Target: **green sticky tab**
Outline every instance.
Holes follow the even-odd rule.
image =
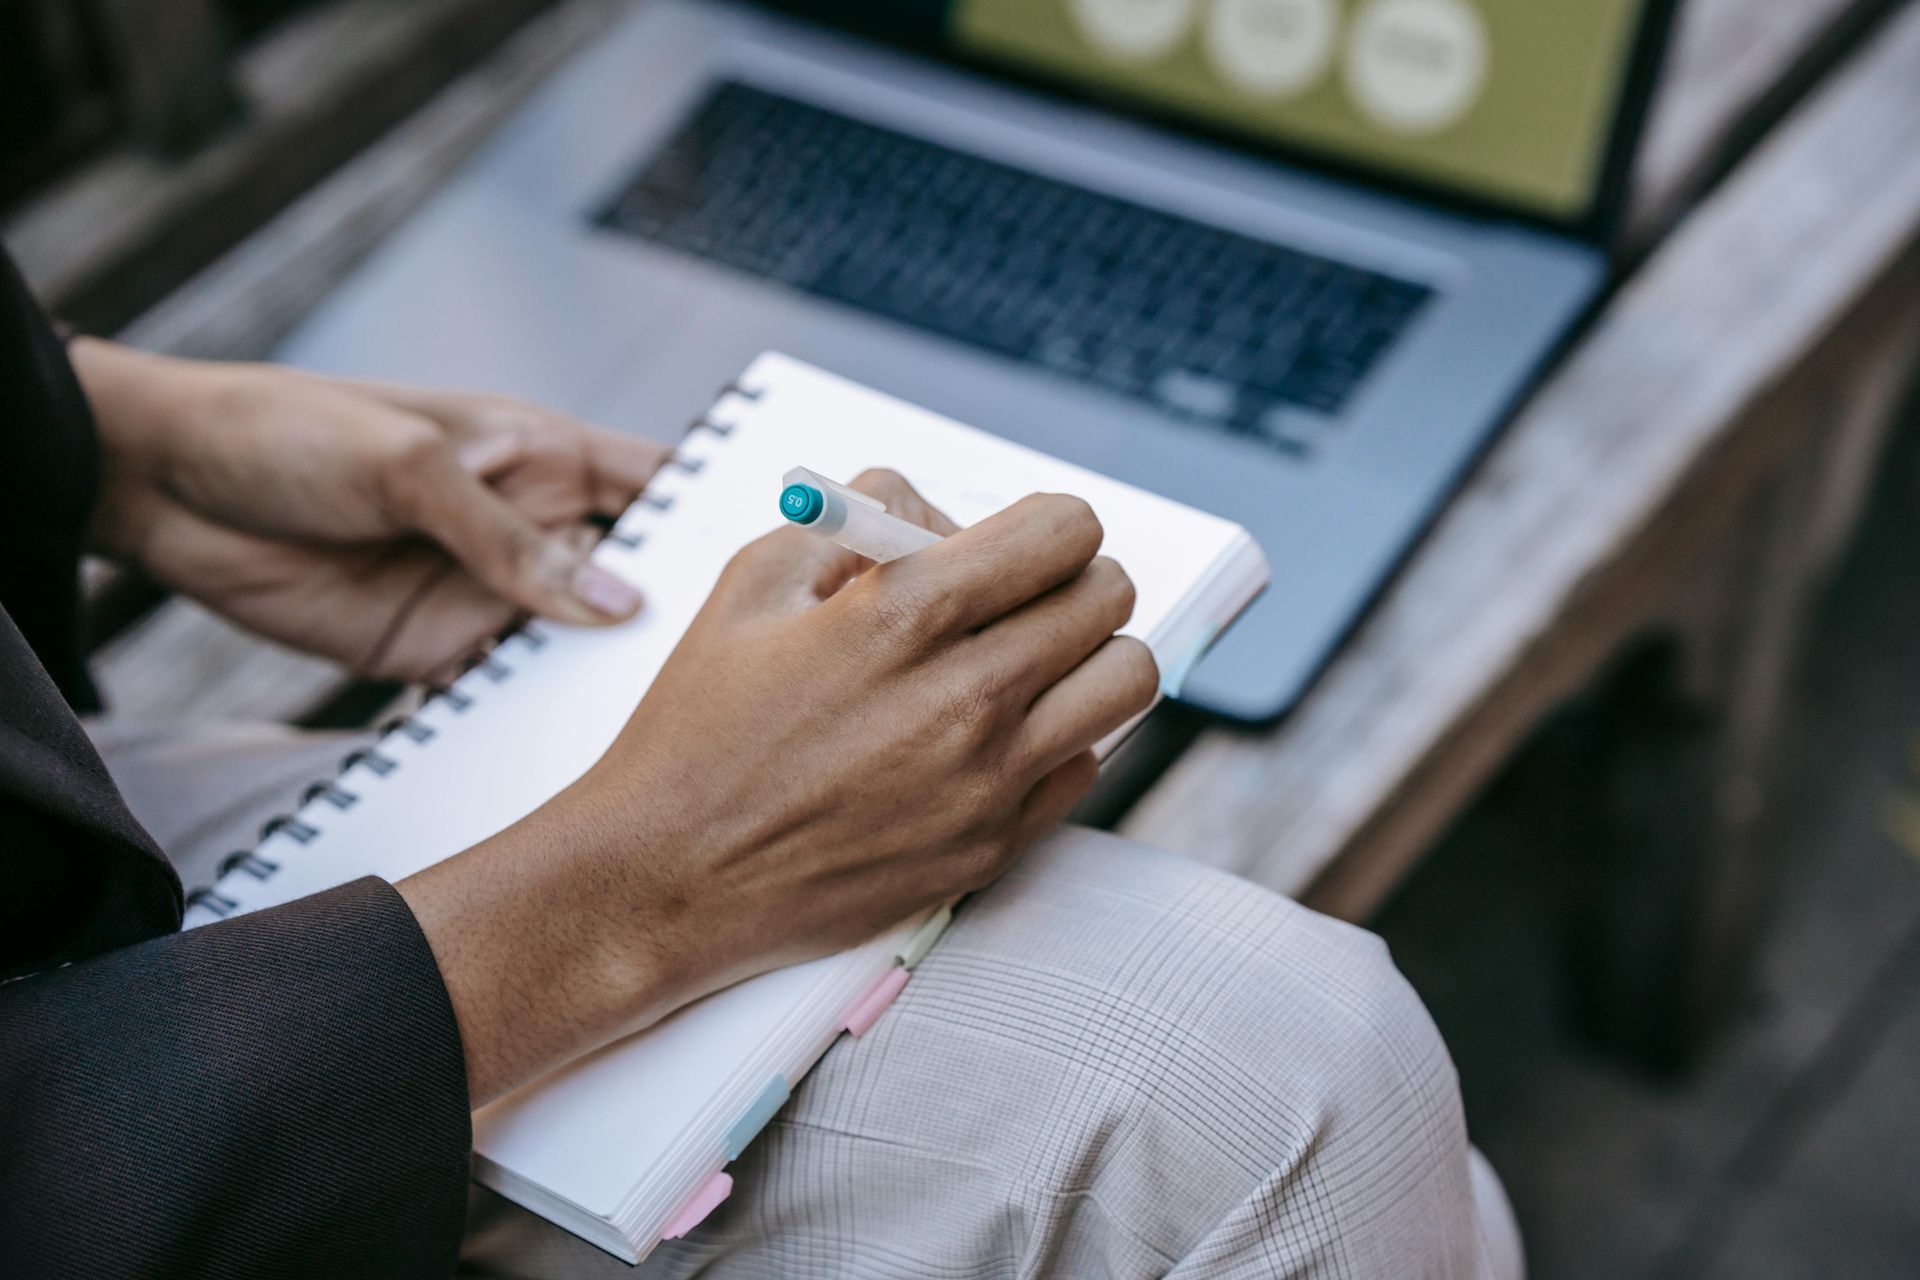
[[[911,970],[921,961],[950,924],[953,916],[952,906],[948,905],[943,907],[920,927],[898,953],[898,958],[904,967]]]
[[[725,1139],[725,1150],[729,1161],[736,1159],[759,1133],[790,1097],[790,1086],[783,1076],[775,1075],[750,1105],[748,1109],[729,1130]]]

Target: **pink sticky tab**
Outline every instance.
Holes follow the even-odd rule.
[[[845,1024],[845,1029],[857,1038],[872,1027],[905,986],[910,976],[910,970],[897,966],[850,1013]]]
[[[731,1176],[723,1171],[716,1174],[700,1188],[662,1232],[662,1239],[677,1239],[683,1237],[703,1222],[710,1213],[729,1197],[733,1184]]]

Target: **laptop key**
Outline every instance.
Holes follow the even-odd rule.
[[[1296,458],[1311,451],[1283,422],[1331,423],[1433,295],[1429,287],[1139,206],[735,82],[715,87],[595,219],[604,227],[1153,405],[1201,428],[1222,430]]]
[[[1158,376],[1153,385],[1154,394],[1166,405],[1184,414],[1200,418],[1226,420],[1232,417],[1242,389],[1237,384],[1203,374],[1184,370],[1172,370]]]

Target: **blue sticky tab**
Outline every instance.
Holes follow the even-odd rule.
[[[736,1159],[759,1133],[790,1097],[790,1086],[783,1076],[775,1075],[726,1134],[725,1148],[728,1161]]]
[[[1177,699],[1186,680],[1220,634],[1220,626],[1210,625],[1196,643],[1162,675],[1161,690],[1164,696],[1171,699]]]

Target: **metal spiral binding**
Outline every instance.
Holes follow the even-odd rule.
[[[210,886],[192,890],[185,898],[186,905],[203,907],[218,916],[225,917],[241,905],[237,900],[226,897]]]
[[[443,686],[429,686],[425,691],[422,702],[423,706],[438,702],[445,702],[455,713],[464,714],[474,704],[474,698],[451,685]]]
[[[243,870],[259,879],[266,879],[278,871],[279,864],[258,854],[257,851],[247,850],[234,853],[222,860],[219,867],[219,873],[222,877],[236,870]]]
[[[399,715],[381,725],[374,745],[354,750],[342,758],[337,773],[342,777],[361,765],[378,778],[385,778],[401,766],[399,760],[379,748],[393,734],[402,734],[417,745],[432,741],[439,731],[413,715]],[[501,647],[516,641],[530,654],[546,648],[550,638],[530,619],[506,630],[492,645],[471,655],[462,666],[461,675],[478,670],[494,685],[506,682],[517,670],[500,656]],[[218,877],[240,871],[265,882],[280,871],[282,864],[253,849],[236,850],[219,862]],[[314,782],[300,794],[301,811],[322,800],[341,812],[353,807],[362,796],[331,779]],[[323,829],[292,814],[276,815],[261,828],[260,843],[282,834],[306,846],[324,834]],[[237,910],[242,903],[211,886],[198,888],[186,895],[186,905],[201,907],[222,918]],[[421,706],[441,702],[456,714],[465,714],[479,700],[451,684],[427,688]],[[605,534],[605,542],[634,551],[644,543],[646,531],[616,526]],[[633,505],[657,516],[673,509],[674,496],[643,491]],[[704,416],[689,424],[688,433],[704,431],[724,439],[731,435],[736,425]],[[690,475],[699,475],[707,460],[675,452],[662,463]],[[735,396],[748,401],[759,401],[763,391],[734,382],[723,388],[720,399]]]
[[[336,808],[345,811],[358,802],[359,794],[345,790],[334,781],[325,780],[312,783],[302,794],[300,803],[303,808],[321,799],[325,799]]]

